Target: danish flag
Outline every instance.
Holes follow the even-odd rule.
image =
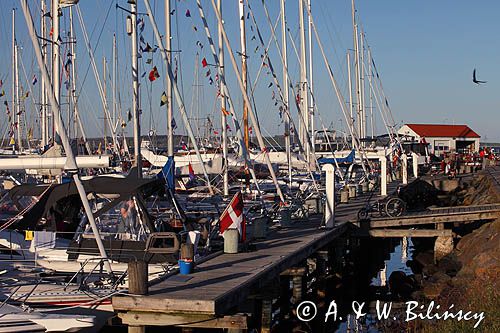
[[[240,190],[234,196],[224,211],[221,215],[220,220],[219,230],[222,236],[227,229],[237,229],[239,232],[241,241],[245,241],[246,237],[246,225],[243,213],[243,198]]]

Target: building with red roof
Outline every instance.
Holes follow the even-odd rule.
[[[399,129],[398,134],[415,140],[419,142],[428,144],[430,152],[436,155],[440,155],[446,152],[456,152],[460,153],[475,152],[479,152],[479,145],[480,135],[466,125],[429,124],[405,124]]]

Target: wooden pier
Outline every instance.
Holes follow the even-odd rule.
[[[299,276],[305,260],[321,250],[327,249],[353,225],[358,232],[367,231],[370,237],[432,237],[452,239],[453,235],[451,230],[444,227],[447,222],[462,223],[497,218],[500,214],[500,204],[463,207],[452,207],[428,210],[395,218],[373,219],[362,225],[357,220],[357,213],[365,204],[368,194],[363,194],[350,200],[348,204],[338,204],[335,210],[335,226],[331,229],[319,229],[323,217],[319,215],[312,216],[307,220],[297,221],[289,228],[272,228],[266,239],[254,242],[255,247],[253,251],[234,254],[222,254],[197,265],[193,273],[188,275],[173,275],[150,287],[147,295],[119,295],[112,298],[113,307],[124,324],[129,325],[129,332],[143,332],[145,326],[174,326],[190,328],[209,328],[246,329],[248,325],[248,318],[238,313],[238,306],[264,289],[271,294],[279,292],[279,277],[284,274]],[[500,170],[493,169],[494,173],[486,173],[500,181]],[[263,299],[261,305],[261,309],[269,309],[270,300]],[[389,184],[388,193],[392,193],[399,183],[395,182]],[[270,315],[262,312],[261,321],[264,325]],[[417,229],[425,225],[425,229]]]

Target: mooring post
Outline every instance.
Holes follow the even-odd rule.
[[[265,298],[262,300],[261,315],[261,333],[269,333],[271,332],[272,322],[272,299],[270,298]]]
[[[414,152],[412,152],[412,159],[413,171],[413,175],[416,179],[418,176],[418,154],[417,154]]]
[[[408,184],[408,158],[406,154],[404,152],[402,155],[402,183],[404,184]]]
[[[326,199],[324,217],[324,224],[326,228],[333,228],[335,219],[335,167],[331,164],[324,164],[321,170],[326,172]]]
[[[146,295],[148,292],[148,266],[146,262],[142,260],[131,260],[128,264],[128,281],[129,287],[128,291],[130,295]],[[129,324],[128,331],[130,333],[145,333],[147,327],[143,326],[130,326]]]
[[[380,165],[380,179],[381,195],[386,197],[387,193],[387,160],[385,154],[385,153],[382,154],[384,155],[379,157]]]

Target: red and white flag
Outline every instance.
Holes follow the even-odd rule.
[[[245,219],[243,213],[243,198],[241,193],[239,190],[234,196],[220,217],[220,221],[219,230],[222,236],[227,229],[237,229],[239,232],[241,241],[245,241],[246,237],[246,226]]]

